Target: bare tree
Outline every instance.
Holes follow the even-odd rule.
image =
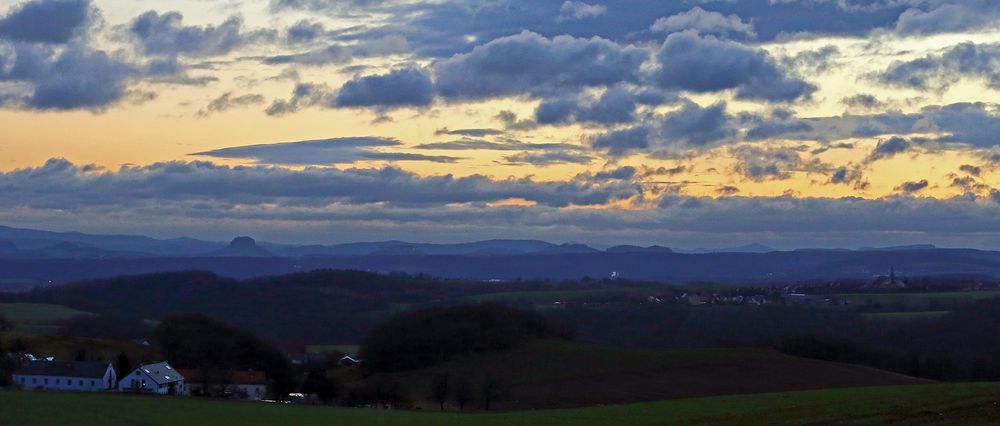
[[[496,376],[486,376],[483,380],[481,387],[481,395],[483,399],[483,408],[488,411],[491,407],[491,403],[509,398],[511,394],[510,383],[504,378]]]
[[[459,407],[460,411],[465,409],[464,408],[467,404],[472,401],[474,392],[472,383],[466,377],[462,377],[455,383],[454,392],[454,398],[455,402]]]
[[[444,411],[444,405],[450,393],[450,376],[446,373],[441,373],[434,376],[431,382],[430,389],[430,395],[434,401],[438,403],[441,411]]]

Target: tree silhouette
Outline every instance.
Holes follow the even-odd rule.
[[[439,404],[440,411],[444,411],[444,405],[450,393],[450,376],[444,372],[433,376],[430,386],[430,395],[433,400]]]
[[[463,411],[465,406],[472,401],[474,393],[473,385],[468,379],[467,377],[462,377],[457,380],[454,387],[454,399],[460,410]]]
[[[133,365],[131,361],[125,353],[121,352],[118,356],[116,362],[117,377],[122,377],[130,373],[133,369]]]

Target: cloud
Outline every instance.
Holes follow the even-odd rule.
[[[793,69],[797,69],[800,74],[812,75],[826,72],[830,70],[833,66],[837,64],[836,60],[841,54],[840,49],[834,45],[829,45],[816,49],[803,51],[791,56],[782,58],[781,62],[786,68]]]
[[[895,190],[907,193],[915,193],[927,188],[929,186],[929,182],[925,179],[918,181],[908,181],[903,183],[895,188]]]
[[[785,246],[837,247],[918,242],[978,247],[997,247],[1000,237],[983,229],[1000,229],[1000,204],[988,197],[964,196],[947,199],[901,196],[876,199],[844,198],[752,197],[729,196],[718,198],[666,194],[655,200],[655,206],[638,209],[607,208],[606,203],[638,196],[640,187],[626,180],[584,180],[541,182],[528,179],[491,179],[486,177],[420,176],[394,168],[362,169],[307,168],[300,170],[261,166],[231,167],[202,162],[174,162],[124,167],[112,171],[53,159],[44,165],[0,173],[0,203],[9,207],[0,211],[0,219],[7,223],[29,223],[44,228],[60,225],[97,231],[114,230],[175,236],[196,234],[221,239],[243,229],[263,237],[286,241],[321,242],[359,240],[387,234],[415,240],[435,240],[443,237],[465,240],[492,238],[500,236],[615,243],[668,241],[672,245],[721,245],[736,240],[776,241]],[[533,205],[499,206],[487,203],[513,199],[526,200]]]
[[[16,6],[5,16],[0,19],[0,38],[15,41],[60,44],[67,43],[87,26],[93,13],[90,0],[36,0],[22,3]]]
[[[624,47],[608,40],[597,38],[584,39],[567,36],[557,36],[550,39],[533,32],[523,32],[516,35],[500,38],[476,47],[470,52],[453,56],[434,65],[437,86],[440,94],[445,98],[459,100],[471,100],[516,95],[541,96],[580,88],[606,86],[625,81],[634,81],[638,78],[639,67],[649,54],[644,49],[633,47]]]
[[[93,50],[84,45],[73,43],[58,52],[44,45],[30,44],[15,44],[9,60],[0,49],[0,65],[11,60],[13,65],[6,69],[0,66],[0,82],[6,81],[26,84],[28,88],[25,92],[4,95],[0,92],[0,103],[12,106],[43,110],[89,109],[99,111],[120,101],[125,95],[128,81],[138,75],[137,70],[130,65],[99,50]]]
[[[879,109],[885,107],[885,103],[879,100],[874,95],[863,93],[852,96],[843,98],[842,97],[841,103],[849,107],[871,110],[872,109]]]
[[[637,96],[625,88],[616,86],[608,89],[597,99],[587,96],[578,96],[574,98],[562,98],[546,99],[541,102],[535,111],[535,119],[538,124],[563,124],[576,122],[612,125],[632,122],[635,118],[635,112],[638,102]]]
[[[557,20],[561,21],[582,20],[602,15],[607,12],[607,6],[596,4],[590,4],[579,1],[566,0],[561,6]]]
[[[308,83],[297,83],[293,90],[292,97],[287,100],[278,99],[273,101],[271,105],[265,111],[267,115],[274,116],[279,116],[299,111],[300,109],[318,105],[332,105],[334,101],[333,97],[334,95],[330,88],[324,85]]]
[[[980,176],[982,172],[982,168],[978,166],[975,166],[967,164],[964,164],[960,166],[959,170],[963,172],[967,173],[973,176]]]
[[[612,156],[620,156],[635,151],[648,149],[650,145],[650,128],[643,126],[635,126],[629,128],[614,130],[601,134],[591,139],[591,144],[594,148],[605,150]]]
[[[910,8],[901,13],[894,29],[901,34],[923,34],[945,32],[961,32],[993,24],[1000,15],[1000,7],[994,1],[986,0],[959,0],[957,1],[943,1],[929,2],[933,5],[925,9],[917,7]]]
[[[635,195],[636,189],[627,183],[615,185],[580,182],[537,182],[529,178],[496,180],[482,175],[459,177],[444,175],[423,177],[397,168],[308,168],[301,170],[264,166],[223,166],[205,162],[179,162],[157,163],[146,166],[125,166],[115,171],[100,170],[90,166],[79,166],[55,158],[43,166],[0,173],[0,186],[14,185],[16,189],[0,193],[0,199],[5,205],[47,209],[71,209],[104,206],[142,204],[207,203],[221,207],[277,205],[291,209],[304,206],[322,206],[334,203],[361,204],[387,203],[391,205],[420,206],[438,206],[455,203],[475,203],[520,199],[554,207],[600,205]],[[381,146],[384,142],[370,140],[371,144]]]
[[[315,65],[342,64],[350,62],[354,57],[354,52],[348,47],[341,45],[331,45],[322,48],[301,53],[277,55],[263,58],[263,63],[270,65],[296,64],[305,65]]]
[[[923,108],[921,113],[923,120],[921,124],[930,130],[942,133],[943,134],[934,140],[941,143],[957,143],[989,148],[1000,144],[1000,140],[997,136],[1000,132],[1000,109],[995,105],[983,103],[957,103],[943,106],[928,106]],[[924,130],[923,126],[917,129]]]
[[[918,134],[937,134],[929,139],[942,144],[961,144],[987,148],[995,146],[998,142],[996,136],[1000,130],[1000,110],[997,105],[985,103],[957,103],[946,105],[929,105],[914,113],[890,112],[866,115],[846,115],[825,117],[800,118],[787,114],[768,117],[750,114],[741,116],[742,123],[748,126],[747,139],[754,140],[777,138],[800,140],[833,141],[851,138],[861,138]]]
[[[726,16],[718,12],[706,11],[700,7],[696,6],[688,11],[667,17],[657,19],[650,28],[651,31],[659,33],[673,33],[688,30],[693,30],[701,34],[711,34],[726,38],[731,34],[738,35],[748,38],[756,37],[752,24],[743,22],[741,18],[734,14]]]
[[[753,181],[779,180],[788,179],[793,171],[808,170],[810,165],[815,167],[815,163],[806,165],[799,153],[792,149],[786,148],[764,148],[753,146],[739,146],[729,150],[736,160],[734,171]]]
[[[830,177],[830,183],[835,184],[853,184],[856,189],[861,189],[867,186],[867,182],[863,181],[863,174],[860,168],[845,166],[844,167],[840,167],[834,170]]]
[[[512,165],[523,165],[546,166],[556,164],[587,164],[593,161],[593,157],[579,152],[555,151],[553,152],[544,152],[540,153],[534,152],[523,152],[503,157],[505,162]]]
[[[434,85],[430,78],[421,70],[414,68],[399,68],[385,74],[356,77],[343,85],[334,99],[335,105],[341,107],[369,107],[374,106],[386,108],[408,106],[420,107],[430,105],[434,98]]]
[[[990,87],[995,89],[1000,88],[1000,44],[978,44],[967,42],[952,47],[939,54],[931,54],[921,58],[903,62],[895,62],[877,76],[880,81],[888,85],[927,89],[944,90],[964,77],[982,80]]]
[[[767,41],[800,35],[864,35],[875,29],[892,28],[910,2],[887,1],[867,2],[862,6],[853,1],[810,1],[776,2],[765,0],[717,1],[711,2],[693,1],[603,0],[578,0],[565,7],[566,2],[527,0],[484,1],[446,0],[429,2],[395,1],[275,0],[271,2],[277,11],[305,10],[336,18],[379,17],[371,24],[349,30],[342,36],[357,40],[382,37],[388,34],[402,35],[410,41],[415,51],[425,57],[442,58],[469,51],[482,42],[529,31],[549,37],[564,35],[580,38],[597,37],[610,40],[645,43],[661,39],[649,30],[652,18],[672,16],[689,13],[694,3],[705,10],[706,15],[717,13],[723,17],[738,16],[745,25],[752,23],[759,39]],[[579,9],[585,19],[571,19]]]
[[[589,139],[592,147],[607,151],[610,156],[619,156],[639,151],[673,150],[694,148],[705,149],[727,141],[736,136],[736,130],[726,110],[726,103],[719,103],[704,107],[685,99],[679,109],[663,115],[651,115],[637,125],[628,128],[612,130]]]
[[[235,108],[241,108],[264,103],[265,99],[263,95],[259,94],[247,94],[236,96],[235,97],[232,92],[228,92],[214,99],[205,107],[197,112],[197,116],[202,117],[206,117],[214,113],[223,112]]]
[[[680,144],[697,147],[704,147],[732,136],[735,132],[730,126],[726,111],[726,103],[718,103],[704,108],[694,102],[686,102],[680,110],[666,115],[662,122],[662,136],[669,144]]]
[[[895,136],[885,140],[879,141],[876,147],[869,156],[867,161],[874,161],[893,157],[897,154],[907,152],[913,148],[913,144],[908,140],[904,138]]]
[[[377,149],[388,147],[396,147],[403,145],[398,140],[372,137],[355,137],[255,145],[226,148],[190,154],[193,155],[232,159],[248,159],[260,164],[285,165],[321,165],[348,164],[360,161],[426,161],[442,163],[451,163],[461,159],[456,157],[442,156],[430,156],[419,154],[381,151]]]
[[[333,64],[346,64],[357,58],[376,57],[406,53],[411,49],[407,41],[403,36],[391,35],[380,38],[368,40],[350,45],[346,44],[332,44],[303,52],[269,56],[260,58],[264,64],[273,65],[295,64],[310,66],[321,66]],[[303,30],[299,30],[298,37],[304,37]]]
[[[789,75],[764,51],[747,47],[735,42],[700,36],[689,32],[670,34],[654,56],[657,67],[650,75],[651,80],[662,88],[670,90],[683,90],[700,93],[735,90],[738,98],[785,102],[810,97],[816,87],[804,81]]]
[[[458,140],[420,144],[413,147],[417,149],[452,150],[484,150],[507,151],[541,151],[545,150],[552,151],[579,150],[581,146],[561,143],[526,143],[516,140],[508,138],[502,138],[498,141],[491,141],[480,139],[475,139],[466,137]]]
[[[325,27],[320,23],[314,21],[304,20],[300,20],[286,30],[286,36],[289,41],[295,43],[301,43],[312,42],[325,32]]]
[[[486,136],[501,135],[505,133],[504,131],[495,129],[455,129],[453,130],[446,127],[435,130],[435,135],[454,135],[474,137],[481,137]]]
[[[218,25],[188,26],[183,25],[183,15],[178,12],[169,12],[161,14],[155,11],[148,11],[135,18],[128,26],[128,31],[138,44],[144,53],[152,55],[166,55],[209,56],[224,55],[253,40],[271,35],[268,31],[244,32],[242,18],[232,17]]]

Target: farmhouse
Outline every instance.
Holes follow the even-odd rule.
[[[29,390],[49,390],[95,392],[113,389],[117,379],[115,370],[110,363],[94,362],[67,362],[45,361],[29,361],[12,374],[12,378],[16,386]]]
[[[186,383],[185,387],[188,394],[225,396],[256,401],[263,400],[267,395],[267,380],[265,374],[260,371],[231,371],[219,376],[216,384],[207,379],[201,370],[191,369],[179,370],[185,378]]]
[[[182,395],[187,393],[184,376],[178,372],[166,362],[144,365],[137,368],[127,375],[122,377],[118,385],[119,391],[139,392],[176,395]]]

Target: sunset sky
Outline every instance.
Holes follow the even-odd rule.
[[[273,242],[320,243],[394,239],[442,243],[497,238],[535,238],[558,242],[719,247],[757,242],[779,248],[882,246],[921,243],[1000,250],[1000,2],[985,0],[697,0],[658,2],[643,0],[243,0],[0,0],[0,224],[19,227],[222,240],[245,234]]]

